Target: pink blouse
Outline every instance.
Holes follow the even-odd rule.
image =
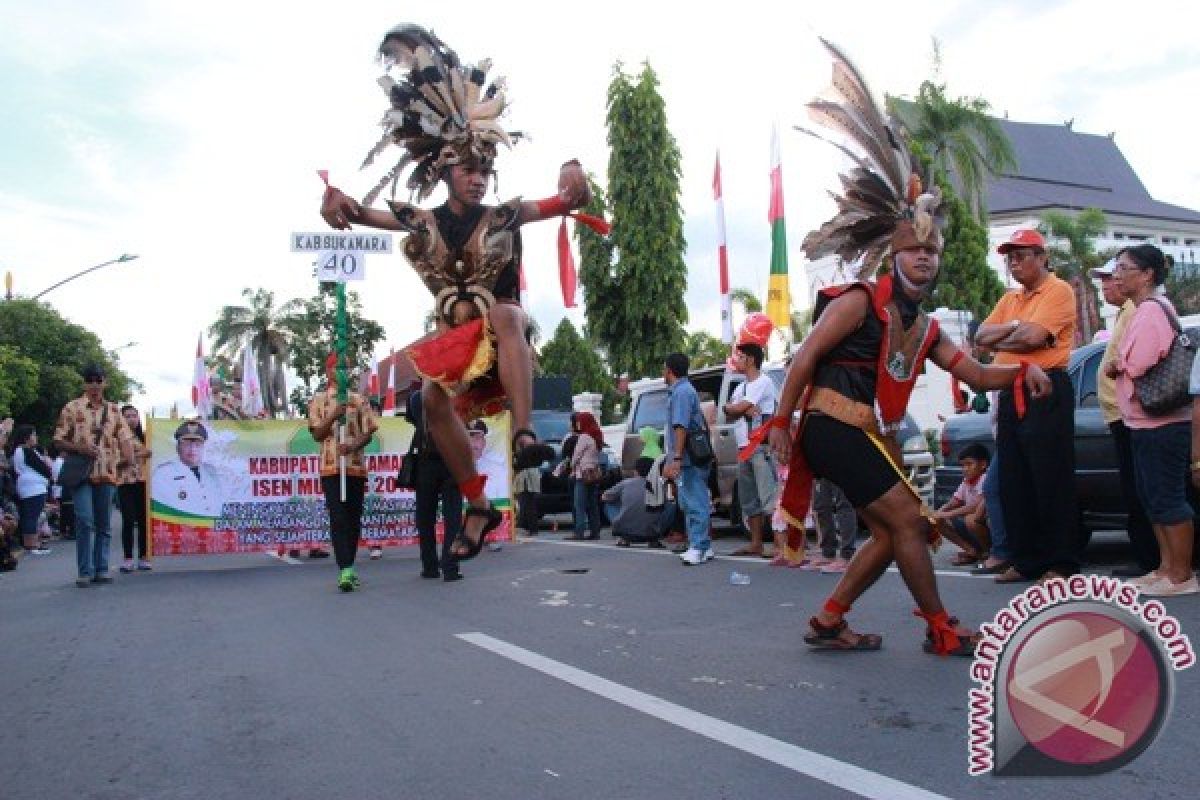
[[[577,438],[571,461],[571,473],[574,478],[581,479],[585,468],[598,466],[599,460],[599,453],[595,439],[588,434],[580,432]]]
[[[1137,399],[1133,379],[1144,374],[1167,354],[1177,334],[1161,304],[1174,310],[1169,300],[1159,294],[1153,299],[1147,299],[1138,305],[1117,347],[1116,365],[1120,371],[1116,383],[1118,407],[1127,428],[1147,429],[1192,419],[1190,404],[1164,415],[1148,415]]]

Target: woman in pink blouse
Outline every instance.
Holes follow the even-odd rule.
[[[600,450],[604,445],[603,435],[593,415],[588,412],[577,412],[572,419],[572,429],[578,435],[570,463],[571,474],[574,480],[574,535],[567,538],[578,540],[587,539],[595,540],[599,538],[602,522],[599,505],[600,486],[597,477],[600,471]]]
[[[1153,245],[1145,244],[1124,249],[1118,254],[1115,275],[1122,291],[1138,306],[1118,347],[1117,357],[1108,365],[1109,376],[1115,377],[1118,406],[1131,435],[1137,489],[1152,525],[1161,555],[1160,568],[1132,581],[1148,596],[1173,596],[1200,592],[1191,564],[1193,547],[1193,510],[1186,499],[1191,443],[1191,410],[1188,404],[1165,414],[1151,415],[1138,402],[1134,381],[1166,356],[1176,335],[1173,306],[1159,290],[1166,278],[1167,266],[1163,253]]]

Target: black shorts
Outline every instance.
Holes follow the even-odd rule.
[[[862,429],[839,421],[826,415],[809,413],[805,418],[800,443],[810,468],[815,476],[829,480],[843,490],[850,504],[857,510],[868,506],[905,479],[891,461]]]

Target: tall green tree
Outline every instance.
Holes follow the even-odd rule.
[[[552,337],[541,348],[539,354],[539,364],[542,374],[564,376],[570,378],[572,395],[584,392],[598,392],[610,387],[613,381],[600,355],[579,333],[569,319],[563,318],[556,328]]]
[[[1104,213],[1099,208],[1088,208],[1076,214],[1054,210],[1043,213],[1039,230],[1048,237],[1048,250],[1051,267],[1059,277],[1067,281],[1075,292],[1076,306],[1076,346],[1089,342],[1099,326],[1099,302],[1094,284],[1088,273],[1092,269],[1106,262],[1112,254],[1097,252],[1094,240],[1107,230],[1107,222]]]
[[[680,150],[667,125],[666,107],[658,90],[658,77],[647,62],[633,79],[617,64],[608,90],[607,115],[609,154],[607,195],[598,192],[589,211],[608,211],[614,223],[610,239],[605,243],[589,231],[578,232],[581,249],[580,281],[584,289],[588,334],[606,354],[613,372],[634,377],[656,374],[664,355],[682,348],[687,311],[684,301],[688,273],[683,257],[685,245],[680,197]],[[607,208],[598,203],[606,198]]]
[[[619,401],[616,383],[600,355],[587,338],[582,337],[570,321],[564,317],[556,328],[553,335],[541,348],[538,355],[538,361],[541,374],[567,377],[570,381],[570,391],[572,395],[584,392],[599,392],[602,396],[602,416],[605,421],[610,420]]]
[[[63,405],[82,394],[83,386],[81,370],[91,363],[105,369],[107,379],[106,397],[113,401],[128,400],[141,386],[120,369],[117,355],[103,347],[98,337],[86,328],[68,321],[49,305],[28,299],[15,299],[0,303],[0,402],[8,402],[7,413],[19,422],[32,424],[47,442]]]

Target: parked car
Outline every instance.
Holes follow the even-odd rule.
[[[555,451],[555,459],[541,466],[541,493],[539,499],[539,511],[542,515],[572,512],[573,503],[567,478],[554,475],[553,470],[561,460],[562,442],[570,432],[570,410],[534,409],[531,414],[532,427],[539,439]],[[619,481],[621,475],[611,448],[607,442],[602,454],[609,464],[601,485],[605,490]]]
[[[711,430],[717,465],[717,494],[714,500],[719,513],[727,514],[736,526],[740,524],[741,516],[736,487],[737,453],[732,423],[725,420],[723,408],[735,388],[744,381],[744,375],[720,366],[697,369],[691,372],[689,378],[703,403],[710,402],[715,405],[715,422]],[[641,451],[642,443],[637,431],[646,425],[665,432],[668,388],[662,379],[647,379],[630,384],[631,396],[630,412],[624,424],[604,428],[606,439],[614,446],[623,439],[621,450],[621,465],[625,474],[632,474],[635,462]],[[925,437],[911,416],[906,416],[904,425],[898,434],[909,479],[927,503],[932,500],[934,484],[934,459]],[[768,364],[763,369],[781,389],[786,371],[782,365]]]
[[[1097,374],[1105,343],[1091,343],[1073,351],[1068,366],[1075,407],[1074,449],[1075,453],[1075,482],[1079,511],[1078,528],[1081,546],[1085,546],[1095,530],[1125,529],[1126,513],[1115,446],[1098,404]],[[940,443],[944,464],[936,470],[935,503],[939,505],[947,501],[962,480],[962,473],[955,460],[958,452],[969,443],[983,443],[993,454],[995,450],[990,414],[969,411],[948,418],[942,431]]]

